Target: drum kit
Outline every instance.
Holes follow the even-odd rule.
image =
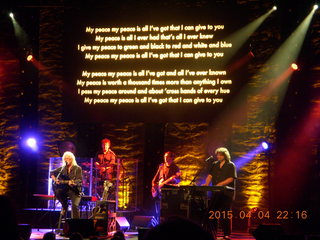
[[[99,197],[97,198],[101,198],[107,194],[110,198],[111,197],[113,196],[112,192],[116,189],[114,188],[117,176],[117,164],[113,163],[101,164],[97,162],[94,163],[94,167],[92,168],[91,167],[91,163],[89,162],[85,162],[80,164],[83,169],[83,187],[85,188],[89,188],[90,186],[90,179],[92,176],[92,195]],[[108,186],[108,193],[105,193],[106,188],[105,187],[107,182]],[[111,182],[113,187],[109,186]],[[91,173],[90,169],[92,169],[92,174]]]

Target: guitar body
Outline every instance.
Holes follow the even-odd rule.
[[[155,198],[158,196],[159,196],[160,192],[159,186],[153,186],[151,190],[152,197]]]
[[[60,175],[59,180],[60,183],[58,184],[53,181],[52,186],[53,191],[55,195],[57,190],[61,189],[61,191],[68,191],[70,189],[76,193],[78,195],[80,195],[82,192],[82,184],[81,180],[73,180],[74,184],[74,185],[71,186],[67,183],[71,180],[69,179],[64,178],[61,176]]]
[[[160,196],[161,192],[161,188],[166,185],[177,185],[175,184],[169,184],[169,182],[170,182],[178,177],[179,176],[174,175],[169,178],[163,181],[159,181],[158,185],[154,186],[152,186],[151,193],[153,198],[157,198],[155,197]]]
[[[104,182],[104,190],[102,196],[102,201],[104,201],[108,200],[108,197],[110,193],[110,190],[113,185],[110,181],[106,180]]]

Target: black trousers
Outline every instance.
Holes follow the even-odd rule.
[[[159,197],[155,197],[157,198],[153,199],[154,203],[154,211],[155,217],[158,223],[160,223],[161,207],[161,199]]]
[[[233,202],[233,198],[230,196],[226,195],[222,192],[216,192],[212,194],[212,197],[209,206],[208,218],[210,227],[213,234],[216,238],[218,226],[218,222],[220,222],[224,235],[225,236],[229,236],[231,235],[232,223],[232,218],[230,214],[227,212],[231,211],[231,207]]]
[[[74,218],[80,218],[80,216],[79,205],[81,200],[81,196],[70,189],[64,188],[57,188],[59,189],[55,189],[55,195],[56,197],[60,202],[62,206],[62,207],[65,211],[65,213],[67,213],[68,207],[68,196],[71,201],[72,205],[71,217]]]

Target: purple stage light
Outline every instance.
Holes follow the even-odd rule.
[[[267,142],[262,142],[262,144],[261,144],[264,150],[266,150],[270,147],[269,146]]]
[[[31,137],[29,137],[26,141],[26,145],[30,148],[35,151],[37,150],[37,140],[35,138]]]

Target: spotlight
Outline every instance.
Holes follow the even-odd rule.
[[[261,145],[264,150],[267,150],[269,147],[268,143],[264,141],[264,143],[263,141]]]
[[[294,71],[298,70],[298,65],[296,63],[292,63],[291,66],[291,67]]]
[[[36,150],[37,146],[37,142],[35,138],[31,137],[29,137],[26,141],[26,145],[31,148],[31,149]]]
[[[27,61],[32,61],[33,59],[33,55],[29,54],[27,57]]]
[[[319,6],[316,4],[313,6],[313,10],[317,10]]]
[[[272,8],[274,11],[277,10],[277,6],[273,6],[273,8]]]
[[[14,15],[11,11],[9,14],[9,17],[12,19],[14,19]]]

